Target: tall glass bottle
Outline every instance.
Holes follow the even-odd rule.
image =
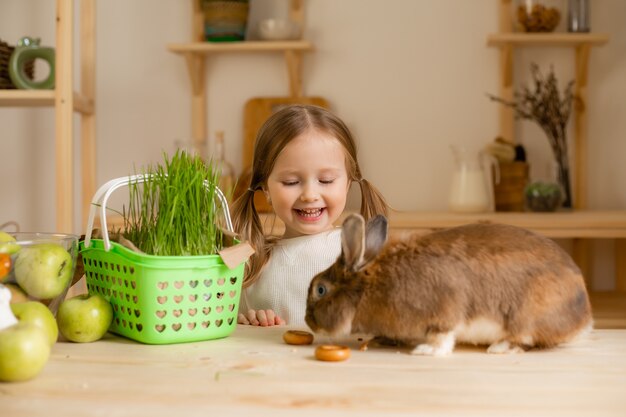
[[[219,187],[230,202],[232,199],[236,178],[234,166],[226,159],[225,154],[224,131],[215,131],[215,138],[214,163],[216,164],[216,168],[220,174]]]
[[[569,0],[568,5],[568,32],[590,32],[590,9],[589,0]]]

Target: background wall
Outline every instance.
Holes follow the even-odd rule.
[[[304,37],[314,42],[316,51],[305,56],[303,74],[305,94],[324,96],[357,137],[364,174],[380,188],[394,208],[401,210],[445,210],[453,166],[449,144],[464,144],[479,147],[494,139],[498,131],[498,107],[485,96],[498,91],[498,49],[486,47],[486,36],[498,30],[498,0],[376,0],[307,0],[305,4],[307,22]],[[134,168],[162,160],[162,151],[173,152],[175,140],[190,140],[190,87],[184,60],[166,50],[166,44],[190,40],[191,0],[110,0],[97,2],[97,183],[134,172]],[[589,141],[589,208],[626,209],[626,133],[626,3],[622,0],[591,0],[591,30],[610,34],[608,45],[592,49],[588,87]],[[23,230],[54,230],[54,117],[52,109],[25,109],[0,108],[0,222],[18,220]],[[280,55],[231,54],[208,61],[209,146],[217,129],[226,131],[227,158],[240,170],[244,102],[253,97],[288,95],[285,65]],[[45,45],[54,45],[54,1],[28,0],[0,0],[0,38],[13,44],[23,35],[39,36]],[[573,50],[544,48],[518,51],[520,59],[516,72],[516,86],[528,80],[530,61],[537,62],[545,72],[552,64],[563,87],[573,76]],[[517,123],[518,138],[527,148],[533,178],[545,177],[549,172],[550,150],[544,134],[530,122]],[[250,35],[258,18],[287,14],[287,0],[251,0]],[[606,242],[597,242],[597,256],[602,260],[613,247]],[[76,232],[83,229],[77,217]]]

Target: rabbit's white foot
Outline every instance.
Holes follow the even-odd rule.
[[[506,340],[501,340],[503,341],[496,342],[490,345],[487,350],[487,353],[497,354],[520,353],[524,352],[524,349],[520,346],[516,344],[510,342]]]
[[[416,355],[441,356],[449,355],[453,351],[455,344],[455,337],[453,332],[449,332],[447,333],[440,333],[428,335],[427,339],[429,343],[418,344],[411,352],[411,354]]]

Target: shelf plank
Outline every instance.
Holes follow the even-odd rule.
[[[182,54],[188,53],[201,54],[244,52],[266,52],[305,51],[309,51],[313,49],[313,45],[310,41],[296,40],[294,41],[253,41],[231,42],[195,42],[170,44],[166,47],[172,52]]]
[[[0,90],[0,107],[53,107],[55,104],[55,90]],[[74,101],[74,110],[83,114],[92,114],[94,109],[93,101],[76,92],[73,93]]]
[[[499,33],[487,35],[487,45],[500,47],[505,46],[515,46],[558,47],[573,47],[585,44],[595,46],[600,46],[606,44],[609,39],[608,34],[592,33]]]
[[[544,213],[516,212],[500,212],[469,214],[446,212],[394,212],[390,214],[389,225],[391,229],[426,231],[434,229],[452,227],[474,222],[487,222],[508,224],[529,229],[552,238],[626,238],[626,210],[620,211],[573,210]]]

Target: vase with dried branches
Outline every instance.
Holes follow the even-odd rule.
[[[570,170],[567,140],[567,126],[573,103],[576,99],[573,93],[574,80],[568,83],[561,98],[557,80],[552,67],[546,77],[542,75],[537,64],[531,63],[532,82],[530,86],[525,86],[520,90],[515,91],[513,100],[511,101],[492,95],[488,95],[490,99],[512,108],[516,119],[521,119],[533,121],[538,124],[545,133],[552,149],[554,157],[558,167],[558,181],[563,189],[564,197],[563,207],[572,208],[572,201],[570,181]]]

